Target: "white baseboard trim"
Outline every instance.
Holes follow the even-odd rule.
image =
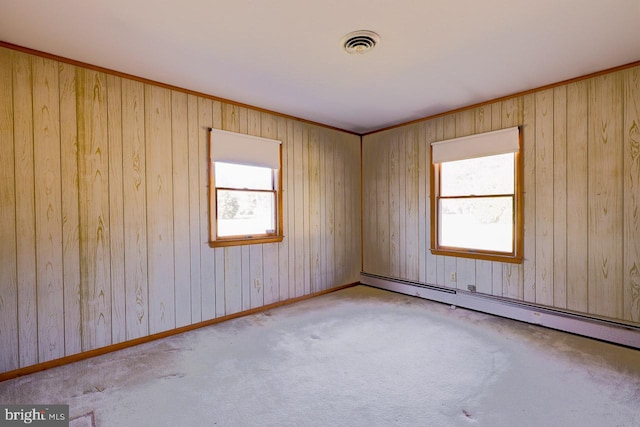
[[[635,348],[640,350],[640,328],[624,324],[551,309],[511,300],[477,293],[463,291],[373,275],[362,272],[360,280],[362,284],[452,305],[550,328]]]

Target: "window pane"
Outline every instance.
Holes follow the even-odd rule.
[[[440,176],[441,182],[441,196],[485,195],[500,194],[514,194],[514,153],[508,153],[499,155],[476,158],[442,163]]]
[[[440,199],[440,245],[452,247],[494,251],[511,253],[513,249],[513,197],[492,197],[488,198]]]
[[[273,176],[272,169],[268,168],[217,162],[215,162],[215,183],[216,187],[220,187],[245,189],[273,190]]]
[[[242,236],[271,234],[275,233],[275,192],[269,192],[239,191],[234,190],[217,190],[217,233],[219,237],[232,236]]]

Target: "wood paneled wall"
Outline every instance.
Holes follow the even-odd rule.
[[[360,137],[279,116],[6,49],[0,47],[0,373],[67,356],[358,281],[361,261],[360,232]],[[284,238],[282,243],[211,249],[208,244],[207,126],[283,140]]]
[[[640,325],[640,66],[631,68],[551,88],[408,125],[368,135],[363,138],[363,199],[364,271],[382,276],[467,290],[467,285],[475,285],[478,292]],[[429,249],[429,144],[434,141],[522,125],[524,154],[524,263],[520,265],[431,255]]]

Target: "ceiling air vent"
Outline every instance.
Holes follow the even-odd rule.
[[[344,48],[349,54],[363,54],[374,48],[380,41],[380,36],[374,32],[366,30],[361,30],[359,31],[351,32],[344,37],[342,41]]]

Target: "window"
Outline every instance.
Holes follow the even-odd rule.
[[[431,253],[438,254],[518,263],[522,261],[522,217],[521,162],[519,128],[507,129],[439,142],[431,143],[432,162],[431,187]]]
[[[283,238],[282,234],[281,146],[280,141],[211,129],[210,150],[210,242],[213,247],[260,243],[280,242]]]

